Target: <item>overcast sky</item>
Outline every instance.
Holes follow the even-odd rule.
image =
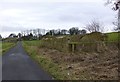
[[[104,26],[108,27],[110,27],[105,30],[107,31],[111,31],[112,27],[113,27],[112,22],[115,21],[115,16],[117,12],[112,11],[110,7],[111,6],[104,6],[105,0],[0,0],[0,34],[4,37],[9,35],[9,33],[17,33],[22,31],[22,30],[38,28],[45,29],[68,29],[72,27],[79,27],[79,29],[81,29],[89,22],[94,19],[96,19],[100,21],[100,22],[104,24]]]

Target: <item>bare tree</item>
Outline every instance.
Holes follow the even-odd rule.
[[[99,21],[93,20],[93,21],[86,25],[86,27],[83,27],[90,32],[103,32],[104,31],[104,27]]]
[[[67,30],[66,29],[62,29],[61,32],[62,35],[66,35],[67,34]]]
[[[117,28],[114,29],[120,31],[120,0],[107,0],[106,4],[114,4],[114,7],[112,9],[116,11],[118,10],[118,15],[117,19],[118,19],[116,23],[117,23]],[[116,25],[115,23],[114,25]]]
[[[37,30],[35,29],[33,29],[33,32],[34,36],[37,36]]]

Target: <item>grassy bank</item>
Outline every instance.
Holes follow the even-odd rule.
[[[3,54],[8,51],[8,50],[14,46],[15,46],[16,43],[10,42],[2,42],[1,45],[2,45],[2,49],[1,49]]]
[[[67,79],[66,75],[65,74],[67,73],[63,72],[61,72],[63,71],[59,69],[59,65],[55,64],[51,59],[51,58],[48,57],[39,51],[39,47],[41,44],[41,42],[39,41],[24,41],[23,44],[24,49],[25,49],[32,59],[36,61],[40,66],[53,76],[54,79],[59,79],[60,80]]]

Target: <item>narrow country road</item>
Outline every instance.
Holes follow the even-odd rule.
[[[23,50],[22,43],[20,42],[18,42],[16,46],[8,51],[8,52],[3,55],[2,60],[2,80],[52,80],[52,77],[48,74],[41,68],[39,67],[37,63],[32,60],[27,54],[24,49]]]

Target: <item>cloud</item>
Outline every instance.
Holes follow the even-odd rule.
[[[94,0],[1,0],[1,2],[13,2],[17,3],[24,2],[22,3],[28,2],[26,3],[30,2],[34,3],[35,2],[101,2],[103,0],[96,0],[98,1]]]
[[[87,23],[93,19],[96,18],[105,23],[105,25],[110,25],[114,18],[114,16],[116,12],[114,12],[109,8],[104,6],[103,1],[101,0],[80,0],[77,3],[78,0],[71,2],[70,1],[66,2],[65,1],[57,2],[53,0],[53,2],[49,3],[47,2],[48,0],[45,2],[40,2],[41,0],[20,0],[1,0],[0,7],[0,27],[4,29],[2,30],[5,32],[13,32],[22,30],[26,29],[39,28],[51,29],[55,28],[55,29],[59,28],[63,28],[67,29],[73,27],[73,26],[80,27],[80,28],[86,25],[86,23]]]

